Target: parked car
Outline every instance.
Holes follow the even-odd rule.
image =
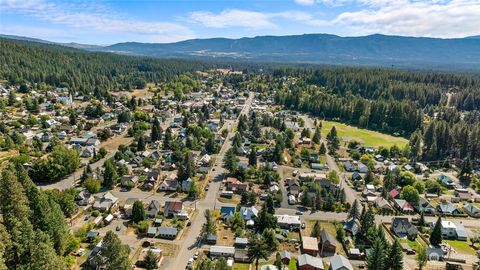
[[[296,215],[303,215],[303,212],[299,210],[297,212],[296,210]]]

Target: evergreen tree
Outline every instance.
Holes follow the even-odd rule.
[[[141,136],[138,136],[137,141],[137,151],[144,151],[146,150],[146,146],[145,139],[143,135],[139,135]]]
[[[386,265],[385,269],[392,270],[402,270],[403,268],[403,253],[401,245],[397,238],[395,240],[385,261]]]
[[[327,137],[329,148],[332,153],[336,153],[340,146],[340,141],[337,135],[337,132],[335,126],[333,126],[330,131],[327,135]]]
[[[264,259],[267,260],[269,255],[267,251],[268,247],[263,240],[254,234],[252,234],[249,238],[249,240],[247,246],[248,247],[247,251],[247,255],[249,259],[255,262],[256,270],[258,270],[258,266],[259,262],[260,259]]]
[[[165,133],[164,136],[163,145],[163,149],[166,150],[170,150],[172,145],[173,137],[172,133],[171,128],[168,128]]]
[[[249,166],[251,166],[255,168],[257,167],[257,154],[256,147],[252,147],[248,158]]]
[[[273,215],[274,213],[275,215],[275,210],[274,203],[273,199],[271,195],[268,195],[265,201],[264,207],[265,207],[268,213]]]
[[[161,131],[160,124],[157,118],[155,117],[152,125],[151,132],[151,141],[154,142],[158,141],[160,139],[161,135]]]
[[[358,202],[359,201],[355,200],[352,205],[350,209],[348,214],[348,218],[359,219],[360,217],[360,215],[358,206]]]
[[[430,235],[430,243],[434,246],[438,246],[440,245],[442,241],[441,222],[441,217],[438,217],[438,218]]]
[[[144,207],[142,202],[138,200],[134,202],[132,209],[132,221],[137,224],[141,221],[147,220],[146,219],[146,215]]]
[[[144,265],[145,269],[150,270],[158,269],[158,265],[159,259],[151,249],[149,249],[146,254],[144,260]]]
[[[320,236],[321,229],[319,221],[317,220],[315,223],[311,233],[311,237],[314,237],[319,238]]]
[[[105,170],[104,169],[103,180],[103,186],[110,189],[111,188],[116,184],[118,177],[116,169],[112,161],[110,160],[106,160],[104,164]]]
[[[98,266],[103,267],[107,270],[130,270],[132,265],[129,258],[130,249],[128,245],[123,245],[117,235],[117,234],[109,230],[103,239],[99,254],[102,255],[95,257]]]
[[[196,173],[194,160],[193,156],[191,152],[187,152],[184,157],[182,163],[183,164],[179,164],[178,169],[178,178],[180,181],[184,181],[195,176]]]
[[[315,130],[312,140],[314,143],[319,144],[321,139],[321,131],[319,127],[316,127]]]
[[[217,142],[216,144],[214,136],[209,136],[206,142],[205,143],[205,149],[209,154],[213,154],[217,152],[217,147],[218,149]]]
[[[371,270],[384,270],[386,265],[385,266],[386,260],[386,251],[383,244],[381,239],[377,238],[374,242],[370,252],[368,254],[366,258],[366,264],[368,269]]]
[[[280,253],[278,252],[277,252],[275,257],[275,261],[274,264],[277,268],[279,270],[283,269],[283,266]]]
[[[417,262],[418,269],[421,270],[422,270],[425,265],[427,264],[428,260],[427,248],[425,245],[421,245],[417,252],[416,258]]]
[[[320,145],[319,154],[322,155],[326,154],[326,148],[324,143],[323,143]]]

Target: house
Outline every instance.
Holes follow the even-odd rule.
[[[108,192],[100,199],[95,201],[93,207],[95,210],[104,211],[110,210],[111,208],[115,207],[118,201],[118,199],[109,192]]]
[[[201,165],[205,166],[209,166],[211,161],[211,156],[207,154],[206,154],[202,156],[198,162]]]
[[[206,238],[206,243],[210,245],[215,245],[217,242],[217,236],[214,234],[208,234]]]
[[[323,260],[320,258],[311,256],[308,254],[302,254],[298,256],[298,266],[299,270],[322,270],[324,269]]]
[[[221,218],[225,221],[224,222],[228,219],[234,216],[234,214],[236,211],[235,207],[226,206],[222,206],[220,209]]]
[[[88,191],[85,190],[81,190],[77,195],[75,199],[76,200],[78,205],[83,206],[85,206],[94,203],[95,199]]]
[[[235,248],[238,248],[243,249],[247,248],[248,240],[248,238],[246,238],[236,237],[235,240],[234,244]]]
[[[241,207],[240,209],[240,213],[243,220],[248,221],[253,221],[258,215],[258,210],[253,206],[249,207]]]
[[[235,252],[235,248],[234,247],[220,246],[211,246],[210,249],[210,256],[213,257],[221,257],[219,256],[226,257],[233,257]]]
[[[86,235],[86,238],[88,242],[93,242],[94,239],[98,237],[99,237],[99,232],[93,231],[88,231]]]
[[[177,214],[184,210],[183,202],[175,201],[167,201],[166,203],[165,201],[164,212],[164,216],[167,217],[172,217]]]
[[[347,236],[353,236],[357,235],[360,230],[360,225],[358,220],[353,218],[350,218],[350,219],[343,221],[342,222],[343,229],[346,231]]]
[[[83,158],[87,158],[92,157],[96,154],[96,150],[94,146],[87,146],[89,147],[85,147],[81,153],[80,157],[81,156]]]
[[[287,250],[284,250],[280,251],[281,260],[284,265],[289,265],[291,260],[291,256],[290,252],[286,251]]]
[[[316,170],[324,170],[326,168],[325,164],[317,163],[311,163],[310,165],[311,169]]]
[[[113,219],[115,217],[111,214],[109,214],[105,217],[104,222],[104,223],[108,225]]]
[[[401,199],[394,199],[395,207],[403,213],[406,214],[412,214],[415,212],[413,207],[405,200]]]
[[[480,216],[480,208],[472,204],[468,203],[467,203],[465,204],[464,204],[463,208],[465,212],[466,213],[472,217],[479,218]]]
[[[150,251],[154,254],[157,259],[157,268],[159,268],[163,257],[162,252],[162,250],[158,248],[146,248],[142,250],[139,257],[139,258],[136,263],[138,267],[144,267],[145,265],[145,259],[148,252]]]
[[[336,250],[336,242],[334,237],[324,229],[322,229],[320,233],[320,244],[321,248],[320,250],[320,254],[330,253],[335,254]]]
[[[450,221],[445,220],[441,220],[441,227],[442,237],[445,239],[455,239],[463,241],[467,240],[468,236],[467,232],[463,224],[459,223],[457,224]],[[430,228],[432,231],[435,225],[435,222],[431,222],[430,224]]]
[[[347,161],[343,163],[344,169],[348,172],[352,172],[356,169],[355,168],[352,162],[351,161]]]
[[[393,210],[392,207],[386,199],[382,197],[378,197],[380,198],[376,198],[375,203],[375,204],[380,210],[387,211],[391,211]]]
[[[359,181],[363,179],[363,178],[358,172],[354,172],[351,177],[352,177],[352,180],[357,181]]]
[[[454,181],[448,176],[444,174],[440,174],[437,178],[438,181],[445,187],[450,189],[454,189],[455,187]]]
[[[155,237],[156,237],[157,233],[158,232],[157,227],[149,227],[147,231],[147,236],[152,238]]]
[[[459,209],[457,209],[452,203],[446,202],[448,203],[442,203],[438,205],[437,204],[436,211],[440,214],[456,215],[461,214]]]
[[[148,206],[147,205],[146,214],[147,216],[152,218],[156,216],[160,211],[161,206],[159,202],[156,200],[152,200]]]
[[[429,246],[427,250],[427,256],[429,261],[438,261],[443,260],[445,254],[443,250],[441,248],[437,248],[432,246]]]
[[[341,255],[336,255],[330,258],[330,270],[353,270],[353,268],[351,264],[348,259]]]
[[[178,180],[176,179],[170,179],[167,178],[160,184],[159,189],[161,191],[176,191],[178,184]]]
[[[408,218],[400,217],[394,217],[392,220],[391,230],[399,237],[405,237],[405,235],[408,239],[412,240],[416,238],[418,234],[418,231],[416,227],[409,222]]]
[[[137,176],[128,175],[124,175],[123,177],[122,175],[121,182],[120,180],[122,186],[134,186],[138,183],[139,179]]]
[[[226,181],[226,186],[228,191],[232,191],[238,193],[244,192],[247,191],[248,187],[248,185],[247,183],[243,183],[237,179],[232,177],[228,177]]]
[[[133,205],[135,202],[140,200],[136,198],[128,198],[125,202],[123,206],[123,209],[127,218],[131,217],[132,213]]]
[[[195,181],[190,178],[187,179],[183,181],[182,182],[182,190],[185,192],[189,192],[191,187],[194,182]]]
[[[399,190],[396,188],[393,189],[388,192],[390,193],[388,193],[391,198],[394,199],[398,198],[400,194]]]
[[[277,222],[280,228],[285,229],[299,229],[301,225],[301,222],[299,216],[281,215],[275,215],[276,219],[277,217]]]
[[[358,171],[361,173],[367,173],[368,171],[368,167],[364,164],[359,162],[357,168],[358,166]]]
[[[313,237],[303,236],[301,237],[302,247],[302,252],[305,253],[315,256],[319,253],[319,248],[317,238]]]
[[[245,263],[250,263],[251,261],[249,257],[248,256],[248,250],[246,249],[235,249],[234,257],[234,261],[236,262]]]
[[[165,239],[175,239],[178,232],[178,229],[174,227],[159,227],[158,230],[158,237]]]

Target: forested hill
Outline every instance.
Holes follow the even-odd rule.
[[[98,52],[90,52],[58,45],[0,38],[0,79],[5,79],[14,84],[25,82],[42,82],[54,86],[66,86],[81,93],[86,93],[94,91],[105,91],[115,89],[129,89],[145,82],[163,81],[175,75],[186,72],[201,70],[207,67],[205,63],[176,60],[165,60],[143,57],[137,57]]]
[[[252,61],[290,62],[301,63],[363,65],[392,66],[411,68],[462,69],[480,70],[480,39],[474,38],[442,39],[376,35],[357,37],[341,37],[333,35],[319,34],[307,34],[291,36],[262,36],[251,38],[229,39],[224,38],[198,39],[166,44],[141,43],[131,42],[115,44],[110,46],[95,48],[97,50],[119,53],[160,57],[168,57],[206,59],[246,59]]]

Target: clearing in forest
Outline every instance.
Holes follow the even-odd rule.
[[[337,133],[341,140],[347,142],[352,140],[356,140],[365,146],[369,146],[377,148],[381,146],[388,147],[388,148],[396,144],[398,147],[403,148],[409,141],[402,137],[397,137],[370,130],[358,128],[353,126],[347,125],[339,122],[329,121],[322,121],[322,136],[326,136],[333,126],[335,126],[337,130]]]

